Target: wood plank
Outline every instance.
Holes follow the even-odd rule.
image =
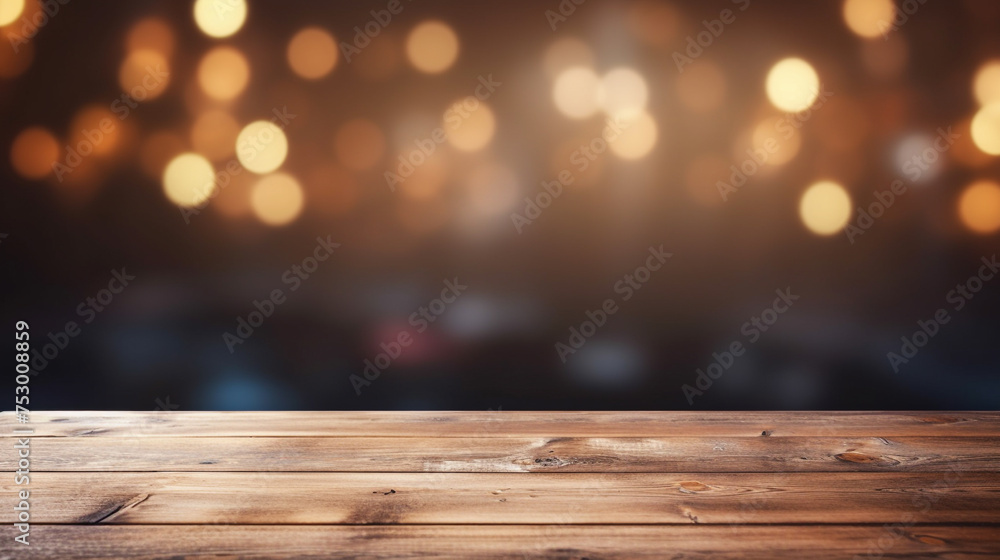
[[[1000,437],[861,437],[835,438],[758,436],[745,438],[719,437],[687,438],[478,438],[313,437],[115,438],[34,438],[31,443],[31,471],[216,471],[415,472],[732,472],[959,471],[1000,471]],[[14,471],[16,459],[11,453],[0,456],[0,469]]]
[[[700,412],[696,411],[588,412],[438,412],[430,411],[244,412],[196,412],[188,411],[120,412],[84,411],[42,412],[31,412],[31,427],[37,437],[115,437],[139,435],[151,437],[278,436],[291,437],[342,436],[444,437],[693,437],[752,437],[767,432],[774,436],[803,436],[837,437],[994,436],[1000,434],[1000,412]],[[0,412],[0,437],[13,437],[10,432],[18,426],[12,412]]]
[[[187,524],[687,524],[800,523],[819,524],[892,523],[909,513],[911,523],[1000,523],[1000,475],[986,473],[635,474],[296,473],[34,473],[31,482],[33,523]],[[15,523],[13,509],[0,509],[0,522]],[[0,485],[4,493],[20,489],[11,482]]]
[[[313,559],[344,558],[544,558],[565,560],[571,558],[661,558],[767,560],[793,559],[830,560],[872,554],[872,558],[893,557],[951,559],[994,558],[1000,555],[1000,532],[995,527],[907,526],[891,529],[879,526],[658,526],[307,526],[74,526],[32,525],[29,546],[18,545],[10,539],[0,539],[0,554],[9,559],[58,558],[62,560],[86,560],[104,558],[146,560],[170,558]]]

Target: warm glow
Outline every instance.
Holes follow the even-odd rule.
[[[226,112],[221,110],[210,110],[201,114],[195,121],[191,130],[191,144],[194,149],[211,160],[220,160],[233,156],[237,136],[240,130],[239,126],[235,119]]]
[[[699,60],[697,64],[686,67],[683,73],[677,76],[677,94],[681,103],[691,110],[698,112],[706,112],[719,108],[726,96],[726,79],[719,66],[708,60]]]
[[[342,165],[351,169],[358,170],[369,169],[381,159],[385,149],[385,137],[377,125],[366,119],[358,118],[349,121],[339,128],[334,139],[334,150],[338,159]]]
[[[845,227],[851,215],[851,199],[845,188],[839,184],[831,181],[821,181],[810,186],[801,197],[799,207],[800,216],[805,226],[815,234],[827,236],[835,234]]]
[[[450,26],[440,21],[428,21],[420,24],[412,30],[407,40],[406,49],[408,58],[413,66],[425,73],[440,73],[450,67],[458,56],[459,45],[457,36]]]
[[[18,174],[27,179],[42,179],[53,171],[53,166],[60,158],[60,148],[58,142],[52,133],[42,127],[32,127],[22,131],[13,141],[10,157],[13,168]]]
[[[593,115],[600,107],[600,89],[601,81],[594,71],[585,67],[571,67],[559,74],[553,87],[553,99],[560,112],[573,119],[582,119]]]
[[[966,227],[977,233],[988,234],[1000,230],[1000,185],[992,181],[979,181],[967,187],[960,196],[958,207],[959,216]]]
[[[622,121],[623,131],[617,138],[608,140],[608,145],[612,153],[623,159],[630,160],[640,159],[648,155],[657,142],[658,134],[658,128],[654,119],[647,112],[643,112],[631,118]]]
[[[207,35],[218,38],[227,37],[237,32],[244,24],[247,14],[247,6],[245,0],[196,0],[194,7],[194,18],[199,29]]]
[[[202,59],[198,67],[198,81],[203,91],[210,97],[220,100],[229,100],[240,94],[248,84],[250,71],[248,62],[241,52],[231,47],[217,47],[206,54]]]
[[[251,197],[251,206],[255,215],[267,225],[278,226],[292,222],[302,211],[304,200],[303,191],[296,179],[285,173],[277,173],[260,178],[252,188]]]
[[[295,73],[301,77],[308,79],[318,79],[330,73],[337,62],[337,47],[334,38],[325,30],[315,27],[309,27],[298,32],[291,40],[287,49],[287,59],[290,66]]]
[[[766,91],[769,99],[773,105],[782,110],[792,112],[804,111],[815,101],[819,93],[820,82],[817,73],[809,63],[799,58],[787,58],[776,63],[768,74],[766,82]]]
[[[543,61],[543,65],[546,73],[549,77],[554,79],[565,69],[575,66],[591,66],[594,60],[594,56],[589,46],[581,40],[570,37],[564,37],[553,43],[546,51]]]
[[[4,41],[0,43],[0,78],[12,78],[21,74],[29,68],[34,58],[34,42],[21,43],[16,53],[13,46],[9,41]]]
[[[157,18],[148,18],[140,21],[133,26],[128,33],[126,43],[128,52],[144,50],[156,51],[165,57],[170,57],[174,51],[175,41],[173,31],[165,22]]]
[[[628,118],[638,115],[645,108],[648,96],[648,89],[645,81],[641,74],[630,68],[617,68],[604,75],[600,82],[598,97],[601,107],[609,116],[616,117]]]
[[[1000,60],[993,60],[980,67],[976,74],[973,87],[975,96],[980,105],[985,105],[997,102],[1000,102]]]
[[[210,197],[215,190],[214,171],[209,161],[202,156],[191,152],[181,154],[172,159],[165,169],[163,175],[163,187],[166,195],[171,201],[180,206],[187,207],[197,206]]]
[[[69,144],[75,151],[84,156],[91,154],[98,156],[106,156],[112,154],[120,147],[123,127],[121,119],[107,108],[100,105],[89,105],[77,112],[71,122],[69,128]]]
[[[236,141],[237,156],[240,162],[246,169],[259,174],[268,173],[275,170],[283,164],[288,152],[288,143],[284,132],[274,124],[268,121],[256,121],[247,125],[239,134]]]
[[[467,190],[468,202],[472,210],[476,215],[487,216],[507,215],[519,200],[520,186],[517,178],[511,170],[505,167],[497,165],[485,165],[476,167],[467,183]]]
[[[664,47],[676,39],[683,20],[677,9],[670,4],[655,0],[640,0],[631,3],[627,17],[629,27],[633,34],[646,44],[657,47]]]
[[[1000,155],[1000,102],[996,102],[984,107],[977,112],[972,121],[971,128],[971,134],[974,142],[979,149],[988,154],[993,155]]]
[[[164,92],[169,83],[169,72],[168,61],[159,51],[145,49],[131,52],[122,63],[119,72],[119,83],[123,91],[136,101],[141,101],[158,97]]]
[[[884,34],[891,26],[896,14],[896,9],[892,0],[845,0],[843,7],[843,16],[848,27],[856,34],[865,38],[875,38]]]
[[[801,134],[787,122],[783,123],[784,117],[772,117],[763,120],[754,128],[751,138],[753,149],[767,154],[766,164],[773,165],[781,165],[793,159],[797,154],[801,145]]]
[[[971,124],[972,118],[970,117],[955,123],[954,128],[959,135],[954,144],[949,152],[949,156],[957,162],[962,164],[968,167],[979,168],[987,165],[993,161],[993,156],[985,153],[976,146],[971,134]]]
[[[22,13],[25,7],[25,0],[0,0],[0,26],[8,25],[16,20]]]
[[[452,146],[462,151],[476,151],[486,146],[492,138],[495,128],[495,120],[492,110],[484,103],[480,102],[475,109],[466,113],[468,115],[456,128],[450,128],[446,118],[445,125],[448,139]]]
[[[448,177],[449,166],[443,154],[435,154],[434,157],[428,158],[423,165],[416,167],[412,175],[397,186],[404,196],[417,200],[427,200],[437,197],[441,192]]]

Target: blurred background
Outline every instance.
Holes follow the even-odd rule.
[[[236,409],[995,409],[1000,403],[1000,280],[971,281],[1000,240],[1000,4],[989,0],[730,1],[354,2],[0,0],[1,151],[0,257],[6,329],[26,320],[32,336],[33,409],[229,410]],[[940,308],[950,317],[931,337],[913,336]],[[610,298],[618,309],[598,326],[584,324]],[[640,270],[660,246],[671,255],[656,271]],[[799,298],[772,311],[778,288]],[[924,344],[903,364],[904,338]],[[723,355],[736,342],[745,350],[738,356]],[[456,278],[464,288],[441,295]]]

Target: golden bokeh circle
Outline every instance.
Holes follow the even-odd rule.
[[[45,177],[53,171],[53,165],[58,162],[61,153],[58,141],[50,131],[41,127],[30,127],[20,132],[15,138],[12,144],[10,157],[13,168],[18,174],[27,179],[37,180]]]
[[[289,43],[286,52],[286,57],[289,65],[295,74],[305,79],[314,80],[324,77],[334,69],[338,59],[338,53],[335,40],[331,34],[319,27],[308,27],[295,34]]]
[[[285,173],[275,173],[261,178],[252,186],[250,201],[252,209],[257,218],[265,224],[273,226],[279,226],[287,224],[295,220],[302,211],[304,204],[304,196],[303,191],[298,181],[290,175]]]
[[[196,0],[194,5],[193,12],[196,24],[201,31],[210,37],[219,38],[231,36],[241,29],[245,22],[247,15],[247,5],[245,0]]]
[[[981,180],[966,187],[960,196],[958,203],[958,214],[963,224],[973,232],[981,234],[989,234],[1000,230],[1000,185],[993,181]]]
[[[833,181],[820,181],[809,186],[800,198],[799,211],[800,217],[804,225],[813,233],[823,236],[829,236],[837,233],[845,227],[850,219],[852,208],[851,198],[843,186]]]
[[[459,50],[459,43],[457,35],[451,27],[443,22],[435,20],[421,22],[410,33],[407,39],[406,48],[407,57],[413,66],[422,72],[432,74],[440,73],[450,68],[457,58]]]

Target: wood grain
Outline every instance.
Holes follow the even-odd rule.
[[[680,412],[655,411],[633,412],[596,411],[592,412],[435,412],[431,411],[359,412],[201,412],[179,411],[123,412],[86,411],[56,412],[32,412],[32,425],[36,437],[118,437],[123,436],[166,437],[268,436],[295,437],[349,436],[430,437],[710,437],[754,437],[766,432],[774,436],[832,437],[977,436],[995,436],[1000,433],[1000,414],[993,412]],[[13,412],[0,412],[0,437],[9,437],[16,424]]]
[[[942,523],[1000,523],[1000,478],[990,473],[908,473],[710,474],[554,474],[295,473],[37,473],[31,481],[38,523],[187,524],[548,524],[604,524],[879,523],[910,513],[914,521]],[[0,510],[0,522],[14,523],[13,510]],[[13,492],[16,487],[9,482],[0,488]]]
[[[922,471],[1000,471],[1000,437],[857,437],[843,438],[758,436],[745,438],[713,437],[698,438],[478,438],[312,437],[114,438],[110,437],[34,438],[32,444],[32,468],[36,471],[220,471],[427,472],[785,472]],[[0,469],[14,470],[16,458],[6,453],[0,460]]]
[[[33,412],[31,425],[16,425],[11,412],[0,413],[0,435],[13,447],[13,428],[31,428],[31,547],[0,538],[0,559],[347,558],[684,558],[689,559],[1000,558],[1000,412],[803,413],[541,412],[357,412],[225,413]],[[0,470],[16,470],[14,453],[0,453]],[[25,489],[10,478],[0,481],[4,496]],[[13,507],[3,507],[0,522],[15,522]]]
[[[1000,549],[1000,532],[992,527],[911,526],[888,528],[877,526],[723,526],[701,525],[679,526],[474,526],[154,526],[76,526],[38,526],[33,529],[31,546],[11,549],[8,538],[0,541],[4,557],[14,559],[57,558],[61,560],[121,559],[138,560],[191,558],[260,560],[264,559],[449,558],[494,558],[589,559],[662,558],[745,560],[841,560],[872,553],[871,558],[924,558],[947,559],[995,558]]]

